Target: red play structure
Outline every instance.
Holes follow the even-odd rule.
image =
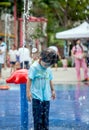
[[[26,85],[28,74],[28,70],[26,69],[22,69],[20,70],[16,70],[10,77],[6,79],[6,82],[9,83],[21,84],[25,83]]]

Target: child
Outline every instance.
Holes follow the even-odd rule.
[[[64,56],[61,60],[63,67],[64,70],[67,70],[68,62],[66,58]]]
[[[18,60],[15,64],[15,68],[14,71],[21,69],[20,62]]]
[[[38,49],[36,48],[32,48],[32,55],[33,56],[29,57],[29,66],[30,66],[36,61],[38,61],[39,57]]]
[[[37,61],[38,61],[39,57],[38,49],[37,48],[33,48],[32,51],[32,62]]]
[[[30,102],[32,98],[33,115],[34,125],[34,130],[49,130],[49,113],[50,103],[51,95],[54,100],[55,98],[55,92],[52,81],[53,77],[52,72],[50,66],[56,63],[58,59],[58,57],[56,53],[51,49],[47,48],[47,49],[42,51],[40,55],[39,61],[38,62],[34,62],[30,68],[28,74],[28,78],[29,78],[27,82],[27,97]]]

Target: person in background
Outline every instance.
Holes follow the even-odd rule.
[[[68,62],[66,57],[63,57],[61,60],[63,66],[63,70],[67,70]]]
[[[18,61],[16,61],[14,69],[14,71],[21,69],[20,62]]]
[[[81,41],[82,40],[78,39],[74,41],[75,43],[75,47],[74,45],[71,52],[73,57],[74,57],[75,63],[76,72],[77,76],[77,80],[80,81],[81,81],[81,77],[80,68],[82,67],[84,71],[84,80],[82,81],[87,81],[88,76],[87,73],[88,75],[88,70],[85,58],[85,54],[82,46]]]
[[[10,67],[10,58],[7,50],[6,59],[6,63],[7,67]]]
[[[32,100],[33,115],[34,125],[34,130],[49,130],[49,114],[50,104],[51,96],[54,100],[56,96],[55,91],[53,85],[52,79],[53,79],[52,71],[50,67],[52,65],[56,63],[58,59],[58,57],[55,51],[49,48],[48,48],[44,50],[43,50],[40,55],[39,61],[38,62],[34,62],[31,66],[28,73],[27,90],[26,88],[27,96],[28,100],[30,101]]]
[[[13,45],[12,43],[11,48],[8,53],[8,54],[10,61],[11,73],[13,73],[15,68],[15,64],[17,60],[16,57],[16,56],[18,52],[14,43]]]
[[[61,58],[60,54],[59,53],[58,48],[55,46],[49,46],[49,48],[54,50],[58,56],[59,61]],[[55,68],[56,72],[57,71],[58,65],[58,60],[57,63],[54,64]]]
[[[27,46],[26,44],[23,48],[23,46],[18,49],[19,55],[19,57],[21,68],[29,69],[29,61],[30,51]]]
[[[3,46],[2,37],[0,37],[0,80],[2,77],[2,66],[5,62],[5,53],[6,49],[4,45]]]
[[[37,48],[32,48],[32,59],[33,61],[31,62],[38,61],[39,57],[39,53]]]
[[[7,49],[7,45],[4,41],[4,37],[0,37],[1,44],[1,46],[2,44],[5,49],[4,56],[5,54],[4,59],[4,63],[3,66],[5,70],[6,68],[6,61]]]

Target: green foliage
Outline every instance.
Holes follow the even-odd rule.
[[[47,28],[47,32],[48,36],[47,38],[48,44],[49,46],[52,42],[52,44],[56,42],[58,42],[56,38],[55,37],[56,32],[62,31],[68,29],[72,27],[75,21],[81,21],[89,19],[89,8],[87,8],[89,4],[89,0],[71,0],[73,1],[69,0],[32,0],[33,4],[32,9],[31,8],[30,12],[33,16],[40,17],[44,17],[48,19]],[[22,16],[23,10],[23,0],[16,0],[17,4],[17,16],[20,17]],[[3,2],[9,2],[14,3],[14,0],[0,0]],[[9,8],[13,11],[12,7]],[[60,43],[61,45],[61,40]]]
[[[44,35],[41,29],[42,28],[38,26],[36,30],[35,31],[34,36],[33,34],[33,38],[38,39],[36,38],[44,37]]]
[[[9,7],[11,6],[11,2],[0,2],[0,6]]]
[[[68,59],[68,67],[72,67],[72,60],[70,59]]]
[[[72,60],[70,59],[68,59],[68,67],[72,67]],[[60,59],[58,62],[58,67],[63,67],[63,65]]]
[[[84,20],[88,18],[89,16],[89,10],[87,9],[87,5],[89,5],[89,1],[87,0],[72,0],[74,1],[68,0],[54,0],[56,1],[52,0],[33,0],[33,14],[36,16],[42,16],[47,18],[48,20],[47,32],[48,36],[48,45],[50,45],[52,43],[58,42],[57,41],[55,37],[56,32],[62,31],[72,27],[74,22],[80,20],[78,21],[83,20]]]
[[[58,67],[62,67],[63,66],[61,61],[58,61]]]
[[[74,21],[84,19],[87,17],[88,17],[88,16],[87,12],[86,15],[84,11],[87,10],[88,13],[89,11],[87,8],[87,5],[89,5],[89,1],[87,0],[81,0],[83,1],[77,0],[72,0],[74,1],[69,0],[65,1],[67,0],[54,0],[56,1],[52,0],[36,0],[38,1],[33,0],[34,6],[36,8],[38,8],[38,13],[40,9],[40,12],[42,12],[43,16],[46,16],[50,22],[50,18],[53,22],[54,24],[56,19],[60,25],[65,26],[65,22],[66,22],[67,27],[68,25],[68,21],[74,20]],[[35,9],[34,12],[35,14]],[[36,14],[37,16],[37,11]],[[66,21],[64,20],[68,20]]]

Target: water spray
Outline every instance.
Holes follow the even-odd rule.
[[[32,1],[30,0],[24,0],[24,6],[23,19],[23,54],[24,52],[24,48],[26,44],[26,20],[28,20],[30,16],[30,12],[32,5]],[[33,123],[32,114],[31,103],[29,103],[30,107],[30,110],[31,114],[30,115],[32,125]],[[33,124],[30,129],[31,130],[33,130]],[[23,62],[23,69],[24,67],[24,60]]]

